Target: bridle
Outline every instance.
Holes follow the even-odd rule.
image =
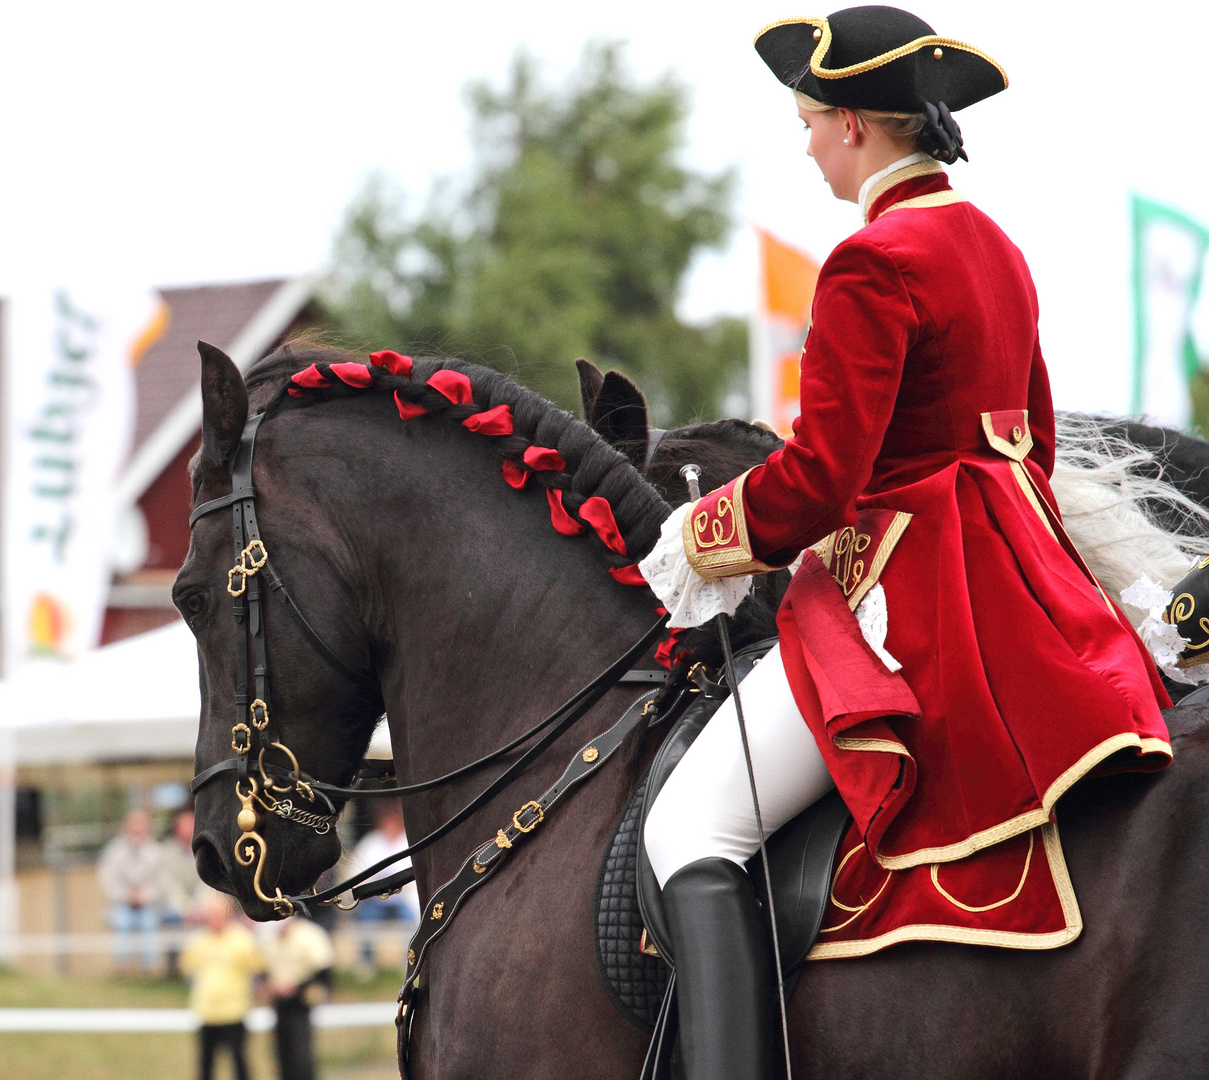
[[[273,569],[256,518],[256,493],[251,481],[256,436],[268,410],[250,415],[241,435],[233,466],[231,494],[200,504],[190,515],[190,529],[202,517],[231,507],[235,562],[227,574],[227,592],[231,596],[236,635],[235,717],[231,732],[234,756],[197,773],[190,786],[193,792],[227,772],[235,772],[235,791],[241,805],[236,821],[242,832],[233,852],[240,866],[255,865],[252,885],[258,898],[272,905],[280,916],[292,914],[294,907],[278,888],[271,897],[264,892],[260,879],[268,845],[258,830],[261,810],[326,834],[336,823],[339,811],[327,794],[300,770],[296,756],[282,740],[271,735],[271,694],[265,634],[265,586],[277,597],[328,663],[366,689],[378,690],[377,680],[369,672],[358,670],[341,659],[315,631]],[[270,749],[286,755],[292,769],[287,773],[264,760]]]
[[[271,732],[271,694],[265,635],[265,586],[282,604],[327,663],[366,690],[381,693],[377,677],[342,660],[315,631],[272,566],[257,524],[252,469],[257,432],[280,397],[247,418],[232,466],[232,493],[198,505],[189,516],[190,529],[200,518],[231,507],[234,563],[226,575],[236,633],[235,719],[231,731],[234,756],[197,772],[190,785],[193,793],[225,773],[235,772],[235,792],[241,806],[236,821],[241,832],[233,851],[238,865],[253,868],[253,892],[282,919],[313,904],[351,907],[367,896],[395,893],[415,877],[410,867],[373,882],[366,880],[442,838],[501,791],[618,682],[652,682],[653,672],[631,670],[662,632],[668,616],[662,616],[629,650],[547,717],[521,735],[479,759],[442,776],[412,785],[365,788],[363,782],[393,779],[393,765],[364,760],[350,787],[327,784],[303,772],[293,751]],[[463,808],[421,840],[320,892],[287,898],[277,886],[273,895],[265,893],[261,879],[268,845],[259,831],[262,810],[325,835],[335,826],[340,810],[334,801],[356,796],[397,797],[433,789],[498,760],[544,731],[543,736]],[[289,759],[289,771],[264,760],[270,749]],[[351,890],[352,903],[345,906],[340,897]]]

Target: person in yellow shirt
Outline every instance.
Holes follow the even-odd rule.
[[[245,1052],[246,1031],[244,1021],[253,1004],[253,979],[265,969],[265,958],[250,930],[232,919],[227,899],[216,892],[202,905],[203,928],[188,943],[180,958],[180,969],[191,981],[190,1006],[199,1019],[199,1080],[211,1080],[215,1055],[218,1048],[225,1045],[230,1055],[236,1080],[249,1080]]]
[[[278,923],[266,924],[262,943],[267,965],[269,995],[276,1013],[276,1043],[280,1080],[315,1080],[311,1007],[326,998],[330,989],[335,955],[329,934],[317,924],[296,916]]]

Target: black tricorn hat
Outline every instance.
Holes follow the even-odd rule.
[[[754,41],[758,53],[782,83],[825,104],[842,108],[860,108],[904,112],[924,112],[924,103],[943,103],[953,112],[1007,88],[1008,78],[1002,67],[984,52],[958,41],[937,36],[930,24],[907,12],[890,6],[870,5],[844,9],[829,16],[781,20],[762,29]]]

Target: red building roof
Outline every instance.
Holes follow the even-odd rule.
[[[225,349],[241,372],[293,335],[315,323],[313,279],[303,278],[160,289],[159,293],[170,311],[166,333],[143,355],[136,374],[137,408],[133,448],[118,488],[118,501],[129,534],[145,528],[146,542],[141,565],[114,582],[101,638],[104,644],[166,624],[177,617],[170,601],[170,584],[188,551],[188,520],[191,492],[187,466],[199,443],[201,418],[200,363],[195,345],[200,338]]]

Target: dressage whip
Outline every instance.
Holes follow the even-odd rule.
[[[789,1041],[786,1004],[772,882],[750,749],[740,697],[726,615],[720,613],[713,618],[714,626],[723,649],[725,675],[733,698],[748,776],[759,842],[761,861],[765,879],[767,908],[771,931],[783,1048],[787,1080],[793,1080]],[[691,499],[695,502],[701,498],[700,483],[700,468],[694,464],[686,464],[680,470],[680,475],[685,479]]]

